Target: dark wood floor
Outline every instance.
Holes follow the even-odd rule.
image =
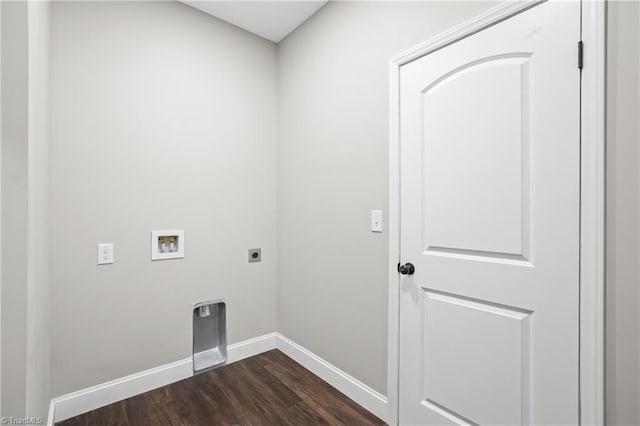
[[[107,406],[58,423],[65,426],[90,425],[128,425],[132,426],[153,425],[292,425],[299,426],[317,424],[340,425],[383,425],[383,422],[279,351],[273,350]]]

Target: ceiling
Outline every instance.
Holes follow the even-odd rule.
[[[280,41],[328,2],[326,1],[242,1],[181,0],[182,2],[202,11],[276,43]]]

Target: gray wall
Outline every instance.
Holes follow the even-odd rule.
[[[52,7],[52,126],[51,171],[52,375],[53,395],[59,395],[191,356],[191,307],[195,302],[225,297],[227,301],[228,335],[230,344],[276,330],[276,45],[177,2],[55,2]],[[150,234],[153,229],[185,229],[185,259],[151,262],[150,257]],[[96,243],[115,243],[115,264],[96,266]],[[263,263],[247,264],[247,248],[262,247]]]
[[[387,286],[388,234],[372,234],[369,229],[370,209],[382,209],[388,214],[388,62],[390,57],[484,11],[496,3],[464,2],[393,3],[385,2],[331,2],[280,43],[278,51],[280,132],[278,152],[278,331],[382,393],[386,394],[387,360]]]
[[[2,223],[2,332],[2,416],[24,416],[26,408],[26,389],[27,295],[27,161],[28,139],[28,47],[27,4],[22,2],[1,2],[2,12],[2,141],[1,145]]]
[[[368,227],[369,210],[387,207],[387,58],[487,8],[488,4],[442,3],[330,3],[279,45],[280,119],[279,172],[279,209],[278,330],[384,394],[386,375],[386,275],[387,235],[370,234]],[[634,2],[609,2],[607,198],[607,362],[606,415],[608,424],[640,424],[639,367],[640,296],[638,291],[640,254],[639,243],[639,91],[639,5]]]
[[[607,147],[607,248],[606,319],[606,420],[609,425],[640,425],[640,350],[639,346],[640,332],[640,293],[638,288],[640,280],[640,241],[639,204],[640,196],[639,151],[640,129],[638,124],[640,117],[639,99],[640,68],[639,64],[640,50],[639,16],[640,8],[637,2],[609,2],[608,15]]]
[[[388,57],[489,8],[486,3],[363,3],[331,2],[280,44],[276,65],[273,45],[176,3],[54,4],[52,195],[53,365],[56,395],[186,357],[190,352],[189,306],[196,300],[227,296],[231,342],[276,330],[276,221],[278,232],[277,330],[381,392],[386,391],[387,235],[369,233],[369,210],[387,207]],[[639,401],[639,207],[638,4],[612,2],[609,7],[607,266],[607,424],[640,424]],[[187,234],[187,256],[183,261],[149,262],[148,234],[152,228],[185,227]],[[116,264],[104,267],[95,266],[95,243],[115,242]],[[263,246],[265,261],[251,268],[245,263],[246,247]],[[3,287],[3,325],[21,310],[6,311]],[[278,117],[274,114],[276,78],[279,88]],[[6,177],[24,179],[2,168],[3,191]],[[161,172],[159,164],[172,163],[174,172]],[[275,118],[280,131],[276,165]],[[276,219],[276,166],[278,180]],[[19,226],[7,232],[22,232]]]
[[[2,416],[47,416],[50,398],[49,341],[50,332],[49,299],[49,167],[49,2],[30,3],[2,2],[2,11],[2,247],[2,386]]]

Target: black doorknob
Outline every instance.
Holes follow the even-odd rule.
[[[403,265],[399,265],[398,270],[401,274],[406,275],[413,275],[415,271],[415,266],[411,263],[407,263]]]

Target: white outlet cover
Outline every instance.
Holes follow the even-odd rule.
[[[171,230],[157,230],[151,232],[151,260],[163,260],[184,258],[184,251],[185,243],[184,230],[178,230],[175,229]],[[160,250],[158,241],[160,237],[172,237],[170,236],[176,237],[177,246],[175,251],[168,251],[163,252]]]
[[[112,243],[100,243],[97,247],[97,265],[110,264],[114,264],[114,247]]]

